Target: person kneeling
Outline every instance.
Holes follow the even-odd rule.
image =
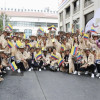
[[[94,78],[94,72],[95,68],[94,61],[94,55],[92,54],[91,53],[89,48],[86,48],[85,50],[85,54],[83,56],[82,64],[83,64],[80,68],[79,70],[82,71],[86,71],[85,74],[88,74],[88,71],[91,71],[91,78]]]

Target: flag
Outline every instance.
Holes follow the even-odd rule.
[[[97,34],[97,33],[93,26],[91,28],[91,32],[93,32]]]
[[[40,32],[44,32],[43,28],[40,27],[39,31],[40,29]]]
[[[52,58],[55,60],[58,60],[58,57],[54,54],[52,52],[51,57]]]
[[[16,48],[20,48],[22,45],[21,41],[17,40],[19,41],[16,41],[16,45],[15,46]]]
[[[88,34],[84,34],[84,39],[87,40],[88,40],[89,37]]]
[[[82,57],[80,53],[80,51],[77,56],[77,60],[80,60]]]
[[[52,29],[56,30],[56,28],[53,24],[52,26],[48,27],[48,30],[52,30]]]
[[[7,27],[11,32],[13,29],[13,28],[10,23],[9,25],[8,23]]]
[[[64,61],[61,57],[58,62],[58,66],[59,66],[63,65],[61,64],[64,63]]]
[[[31,48],[33,46],[29,43],[27,43],[28,48]]]
[[[62,49],[60,50],[65,51],[65,47],[62,43],[61,48]]]
[[[13,35],[14,34],[10,33],[10,37],[13,37]]]
[[[80,34],[81,36],[84,32],[84,30],[81,29]]]
[[[15,61],[13,61],[10,65],[11,69],[14,71],[18,69],[17,64],[16,66]]]
[[[36,59],[38,59],[42,57],[42,55],[41,51],[38,51],[40,52],[35,55]]]
[[[76,55],[77,53],[78,47],[73,46],[71,50],[71,55]]]
[[[26,34],[24,34],[23,38],[26,39]]]
[[[9,40],[8,42],[8,47],[11,48],[13,47],[13,45]]]
[[[74,25],[72,25],[72,33],[74,33]]]

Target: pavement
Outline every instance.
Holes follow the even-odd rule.
[[[72,75],[64,73],[59,72],[43,71],[39,72],[37,71],[34,71],[30,72],[24,72],[24,74],[19,76],[15,75],[13,75],[9,74],[4,77],[5,80],[4,81],[0,83],[0,100],[100,100],[100,79],[95,78],[93,79],[88,76],[83,76]]]

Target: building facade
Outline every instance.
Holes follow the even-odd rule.
[[[5,11],[1,10],[0,13],[4,12],[9,18],[9,22],[7,22],[13,26],[13,31],[16,32],[24,32],[28,38],[30,36],[28,35],[37,34],[37,29],[38,31],[39,27],[41,27],[45,30],[44,31],[48,32],[48,27],[52,26],[50,25],[55,25],[55,26],[58,30],[58,17],[57,12],[51,12],[35,11],[31,12],[33,11]]]
[[[72,26],[73,24],[74,28],[74,32],[76,29],[84,29],[86,24],[88,24],[86,23],[94,17],[95,10],[96,11],[99,7],[100,9],[100,0],[62,0],[62,1],[59,7],[58,14],[59,12],[59,18],[58,16],[59,22],[59,30],[67,32],[71,32]]]

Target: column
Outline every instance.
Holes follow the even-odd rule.
[[[84,29],[85,27],[85,22],[83,10],[84,8],[84,0],[80,0],[80,29]]]
[[[72,31],[71,28],[72,30],[73,18],[73,9],[74,11],[73,7],[73,3],[71,3],[70,6],[70,32]]]
[[[63,31],[66,32],[66,26],[65,23],[66,25],[65,21],[65,17],[66,13],[64,8],[63,13]]]

